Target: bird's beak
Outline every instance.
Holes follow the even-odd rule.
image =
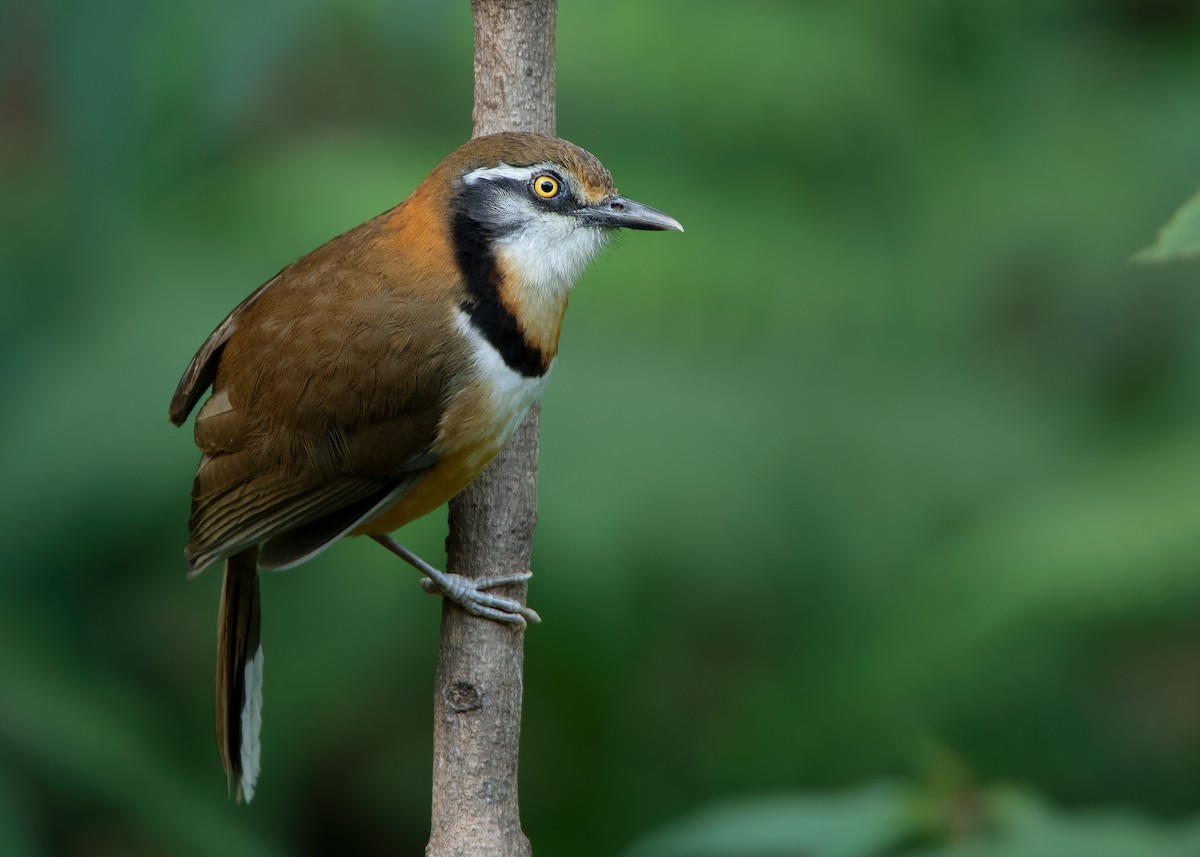
[[[669,230],[683,232],[684,228],[678,221],[661,211],[621,196],[612,196],[594,205],[585,207],[578,212],[586,222],[595,225],[613,228],[621,227],[642,230]]]

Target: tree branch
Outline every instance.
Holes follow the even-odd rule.
[[[434,751],[432,825],[426,857],[466,857],[472,855],[527,857],[531,852],[529,841],[521,830],[517,790],[517,770],[522,694],[523,634],[510,626],[471,616],[448,601],[444,603],[434,701]],[[505,130],[522,130],[555,133],[555,0],[472,0],[475,37],[475,76],[474,135]],[[528,569],[536,518],[536,481],[539,409],[535,406],[512,440],[487,471],[450,503],[447,569],[471,578]],[[512,594],[525,603],[526,586],[512,586]]]

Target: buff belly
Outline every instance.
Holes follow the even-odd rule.
[[[464,452],[444,458],[407,493],[376,516],[352,531],[351,535],[376,534],[388,533],[419,517],[428,514],[460,492],[477,476],[484,470],[502,447],[502,442],[492,450],[480,448],[471,453]]]

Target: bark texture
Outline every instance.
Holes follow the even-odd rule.
[[[527,857],[532,849],[520,826],[517,775],[522,697],[523,633],[509,625],[474,617],[447,601],[443,607],[439,659],[435,682],[433,798],[431,834],[426,857]],[[556,0],[472,0],[475,38],[473,131],[476,136],[506,130],[555,133],[555,44]],[[539,410],[536,406],[506,448],[486,472],[449,504],[448,570],[471,578],[528,569],[536,517],[536,482]],[[526,601],[525,585],[506,587],[507,593]]]

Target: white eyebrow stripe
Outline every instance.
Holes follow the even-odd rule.
[[[522,167],[515,167],[502,162],[498,166],[490,168],[479,168],[468,173],[463,176],[464,183],[471,184],[481,180],[488,180],[500,178],[520,180],[522,181],[530,179],[535,173],[542,172],[547,169],[547,165],[537,165]]]

